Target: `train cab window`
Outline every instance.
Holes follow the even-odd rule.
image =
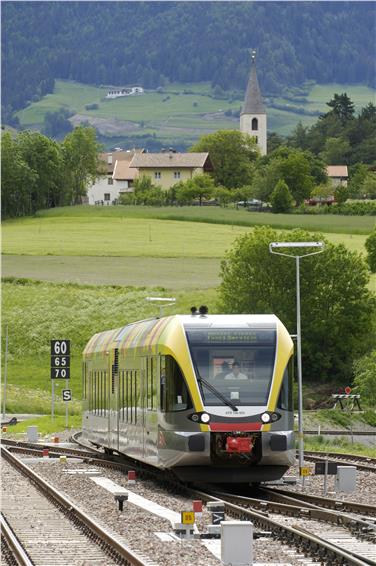
[[[281,388],[277,405],[280,409],[284,410],[293,411],[293,358],[291,358],[288,365],[285,370]]]
[[[185,381],[181,370],[179,366],[172,356],[161,356],[160,383],[160,404],[162,412],[173,412],[186,410],[192,408],[192,401]]]

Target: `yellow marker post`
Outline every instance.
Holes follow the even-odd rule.
[[[310,467],[300,467],[299,470],[299,475],[304,477],[313,475],[312,474],[312,468]]]
[[[195,513],[192,511],[182,511],[181,514],[181,523],[184,524],[194,524],[195,520]]]

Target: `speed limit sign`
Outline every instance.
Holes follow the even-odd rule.
[[[62,340],[51,340],[51,371],[50,375],[51,379],[70,379],[70,340],[64,339]]]

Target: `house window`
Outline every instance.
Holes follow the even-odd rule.
[[[161,179],[161,173],[160,171],[156,171],[154,174],[154,178],[157,179]]]
[[[181,177],[181,172],[179,171],[175,171],[174,174],[174,179],[180,179]]]
[[[253,118],[252,121],[252,129],[253,131],[258,130],[258,120],[257,118]]]
[[[105,193],[104,196],[104,201],[109,201],[111,200],[111,196],[110,193]]]
[[[113,185],[113,178],[112,177],[108,177],[108,185]]]

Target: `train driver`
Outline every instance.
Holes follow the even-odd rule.
[[[234,361],[232,365],[232,372],[226,375],[225,380],[244,380],[248,379],[246,375],[240,372],[240,366],[238,362]]]

